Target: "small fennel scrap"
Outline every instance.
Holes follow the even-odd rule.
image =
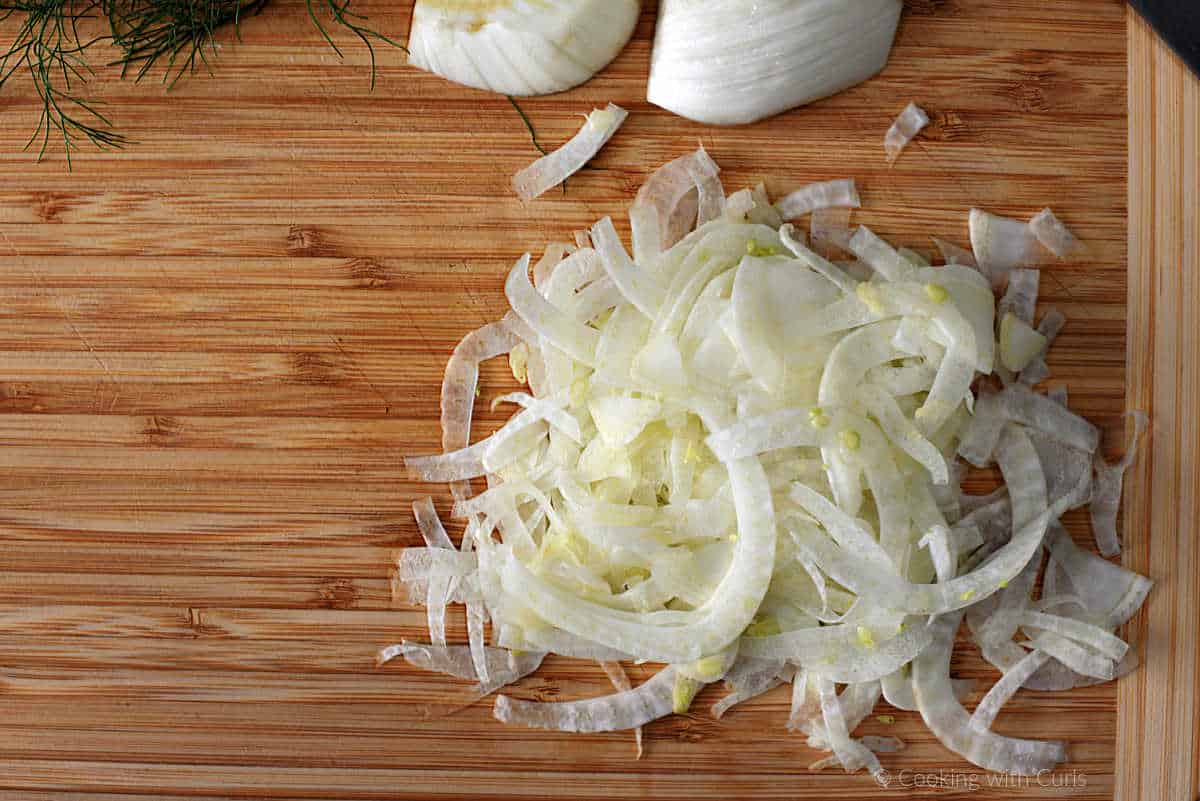
[[[910,103],[896,119],[885,135],[884,146],[889,164],[894,163],[908,145],[930,122],[926,112],[914,103]]]
[[[610,139],[628,116],[626,110],[610,103],[605,109],[595,109],[587,117],[580,131],[568,142],[558,149],[545,155],[515,175],[513,181],[514,190],[523,201],[530,201],[562,182],[586,165]]]

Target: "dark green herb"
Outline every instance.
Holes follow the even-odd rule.
[[[407,52],[407,47],[362,24],[367,21],[367,17],[350,11],[349,7],[352,0],[345,0],[341,3],[336,0],[305,0],[309,16],[331,48],[341,57],[343,53],[326,30],[314,7],[325,5],[334,22],[354,34],[369,51],[371,62],[371,89],[374,89],[376,74],[375,52],[372,40],[373,38],[401,49]],[[270,0],[258,0],[263,3]]]
[[[37,127],[26,143],[26,148],[40,140],[38,160],[42,158],[52,137],[61,137],[69,166],[72,150],[84,139],[102,149],[120,147],[127,142],[124,137],[111,131],[109,120],[76,92],[93,71],[83,56],[84,51],[99,39],[83,40],[77,25],[98,10],[101,0],[68,3],[61,0],[0,0],[0,25],[15,20],[19,26],[11,44],[0,58],[0,89],[15,75],[28,75],[43,105]]]
[[[80,88],[94,72],[84,55],[92,45],[108,39],[120,50],[121,75],[140,80],[161,65],[164,82],[171,86],[201,66],[211,71],[210,55],[215,55],[217,31],[232,25],[236,34],[241,18],[259,13],[271,0],[0,0],[0,25],[15,23],[18,27],[10,47],[0,55],[0,90],[12,76],[28,74],[44,106],[38,126],[25,147],[39,141],[38,160],[44,156],[52,137],[61,138],[69,167],[72,151],[86,140],[102,149],[119,148],[130,140],[111,130],[112,125],[93,102],[81,97]],[[371,86],[373,90],[376,76],[375,42],[381,42],[404,49],[402,45],[367,26],[365,17],[350,10],[351,0],[305,0],[307,13],[328,44],[341,56],[342,52],[330,34],[328,24],[350,31],[368,48],[371,58]],[[105,35],[83,39],[78,26],[83,19],[105,17],[109,29]]]
[[[527,114],[521,107],[513,96],[509,95],[507,98],[520,117],[528,132],[533,145],[543,156],[548,155],[548,151],[539,143],[535,129],[530,119]],[[561,184],[562,191],[565,196],[567,190],[567,182],[565,179]]]
[[[164,82],[172,87],[186,73],[195,71],[201,64],[211,72],[206,49],[216,54],[216,31],[231,23],[236,33],[241,17],[257,14],[269,0],[215,0],[199,3],[194,0],[106,0],[105,4],[110,24],[112,42],[123,51],[118,63],[122,69],[122,77],[128,76],[132,69],[135,80],[141,80],[161,62]]]
[[[542,147],[538,141],[535,129],[530,119],[526,113],[517,102],[513,96],[509,95],[507,98],[520,117],[528,132],[533,145],[542,155],[548,155],[547,151]]]

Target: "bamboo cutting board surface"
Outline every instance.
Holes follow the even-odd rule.
[[[610,68],[580,90],[522,102],[545,146],[557,146],[579,127],[579,114],[612,100],[633,112],[622,132],[563,192],[524,207],[509,194],[509,176],[537,155],[506,99],[454,87],[404,66],[401,54],[380,50],[379,85],[369,94],[365,53],[349,43],[340,63],[309,26],[300,0],[282,0],[228,37],[211,76],[194,75],[170,93],[103,72],[89,87],[138,144],[116,155],[81,152],[69,174],[56,154],[39,167],[18,150],[37,119],[32,92],[12,82],[0,96],[0,800],[145,798],[859,798],[878,791],[868,777],[806,771],[819,756],[785,731],[787,693],[778,690],[714,721],[707,691],[689,713],[647,727],[647,756],[635,761],[630,735],[571,736],[503,728],[454,681],[399,666],[374,667],[376,649],[403,638],[422,638],[423,611],[392,602],[387,573],[397,550],[420,541],[409,508],[431,490],[445,512],[445,492],[404,481],[400,454],[435,450],[442,365],[460,335],[503,312],[502,276],[522,254],[612,214],[618,220],[650,169],[702,142],[722,166],[729,190],[764,180],[775,195],[810,180],[856,175],[867,207],[855,218],[901,243],[929,251],[931,234],[966,244],[966,212],[973,205],[1024,217],[1049,204],[1091,244],[1087,264],[1054,265],[1043,275],[1043,301],[1070,320],[1050,362],[1073,404],[1107,430],[1118,452],[1127,381],[1137,394],[1162,369],[1160,350],[1195,342],[1193,331],[1151,341],[1133,322],[1138,374],[1126,377],[1126,291],[1136,300],[1156,261],[1134,261],[1141,274],[1126,280],[1127,55],[1131,35],[1123,3],[1097,0],[959,0],[910,4],[893,57],[881,78],[827,101],[760,125],[721,131],[665,115],[643,101],[654,13],[647,11],[631,45]],[[1144,787],[1182,788],[1196,776],[1155,766],[1153,724],[1167,706],[1143,678],[1126,681],[1119,712],[1116,686],[1024,695],[1004,712],[997,727],[1070,741],[1072,761],[1041,780],[992,780],[946,752],[911,713],[862,731],[898,735],[910,745],[885,761],[897,783],[882,797],[1145,799]],[[514,691],[525,697],[560,699],[611,691],[598,667],[552,659]],[[1194,478],[1165,490],[1172,454],[1186,454],[1194,430],[1156,447],[1139,479],[1139,507],[1194,496]],[[880,143],[888,124],[910,99],[931,111],[935,125],[889,170]],[[1169,642],[1189,606],[1154,606],[1138,630],[1142,641]],[[1195,711],[1194,652],[1172,651],[1170,697]],[[1153,549],[1174,541],[1130,530],[1133,559],[1162,579],[1172,561]],[[360,4],[384,32],[402,37],[409,6],[380,0]],[[483,401],[512,387],[503,364],[484,369]],[[967,647],[956,658],[958,673],[985,681],[995,676]],[[1176,519],[1195,538],[1191,506]],[[1088,536],[1083,516],[1068,521],[1079,539]]]
[[[1200,791],[1200,608],[1195,579],[1200,572],[1200,536],[1197,525],[1197,458],[1200,436],[1195,422],[1197,403],[1196,343],[1200,337],[1196,277],[1200,268],[1200,172],[1200,82],[1143,21],[1134,18],[1129,28],[1130,200],[1129,366],[1127,384],[1131,406],[1152,410],[1154,420],[1150,453],[1141,462],[1128,492],[1126,564],[1157,579],[1159,590],[1130,627],[1130,634],[1145,645],[1146,667],[1121,685],[1118,703],[1120,740],[1142,745],[1118,751],[1118,798],[1196,798]]]

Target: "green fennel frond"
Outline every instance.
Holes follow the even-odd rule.
[[[72,153],[86,140],[101,149],[120,148],[130,142],[124,135],[114,132],[110,120],[98,110],[98,102],[85,99],[80,90],[94,72],[84,53],[98,42],[109,41],[120,51],[115,63],[121,67],[121,76],[140,80],[162,66],[164,83],[173,87],[183,76],[202,67],[211,72],[219,30],[230,26],[240,38],[239,21],[266,8],[271,0],[0,0],[0,26],[16,25],[9,47],[0,54],[0,90],[13,78],[28,75],[43,106],[39,122],[26,147],[39,143],[38,160],[43,158],[53,139],[61,139],[69,169]],[[327,43],[341,56],[342,52],[329,32],[339,27],[350,32],[368,48],[371,60],[371,89],[376,85],[376,43],[381,42],[404,50],[404,46],[368,26],[366,17],[350,10],[351,0],[305,0],[307,13]],[[79,22],[95,18],[107,21],[108,34],[89,38],[81,35]]]

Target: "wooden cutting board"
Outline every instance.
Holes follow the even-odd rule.
[[[19,150],[38,115],[34,94],[16,78],[0,92],[0,746],[0,800],[162,798],[860,798],[877,791],[869,778],[805,770],[819,755],[784,730],[788,696],[779,690],[713,721],[707,691],[690,713],[648,727],[645,758],[636,762],[630,735],[569,736],[501,727],[485,702],[467,706],[463,685],[401,666],[373,667],[379,646],[423,634],[423,612],[393,603],[387,574],[397,549],[420,541],[409,512],[414,497],[445,492],[405,482],[399,455],[436,449],[440,369],[460,335],[503,312],[502,277],[516,258],[610,214],[618,219],[650,169],[702,143],[723,167],[728,189],[764,180],[774,194],[811,180],[856,175],[866,203],[856,218],[901,243],[929,251],[931,234],[964,244],[970,206],[1025,217],[1050,204],[1092,247],[1087,263],[1055,264],[1044,273],[1042,303],[1063,309],[1070,321],[1050,361],[1075,406],[1105,428],[1116,452],[1126,400],[1156,411],[1154,448],[1137,473],[1129,557],[1162,583],[1135,631],[1149,664],[1123,685],[1022,696],[999,720],[1000,731],[1068,739],[1073,760],[1038,780],[990,779],[943,749],[913,715],[882,708],[896,723],[868,720],[862,731],[903,737],[909,749],[885,760],[896,781],[882,797],[939,798],[1193,799],[1195,793],[1196,663],[1196,617],[1196,367],[1183,356],[1197,344],[1197,88],[1115,0],[955,0],[912,3],[885,74],[847,94],[753,127],[722,130],[690,125],[643,102],[653,23],[648,10],[629,49],[595,81],[561,96],[522,102],[544,146],[560,145],[590,108],[614,100],[633,116],[590,169],[527,208],[510,196],[508,177],[537,154],[508,100],[458,88],[405,67],[398,51],[379,50],[379,85],[369,93],[365,52],[348,40],[341,63],[308,24],[300,0],[281,0],[223,42],[214,77],[194,75],[168,94],[151,79],[137,86],[102,68],[88,88],[136,144],[117,154],[78,153],[71,173],[54,150],[41,166]],[[609,691],[599,669],[554,658],[516,692],[549,700]],[[889,169],[880,144],[892,117],[913,99],[933,113],[934,126]],[[406,34],[410,3],[355,2],[387,34]],[[965,647],[955,661],[961,675],[987,681],[995,676]],[[512,386],[502,364],[485,370],[484,401]],[[1133,181],[1127,185],[1127,136],[1134,139]],[[1086,519],[1070,517],[1073,533],[1086,539]]]

